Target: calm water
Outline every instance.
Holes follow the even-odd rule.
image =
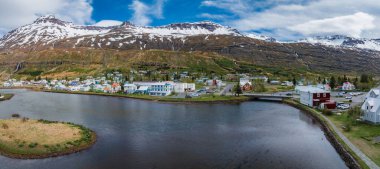
[[[146,168],[160,168],[164,169],[177,168],[187,168],[192,169],[213,168],[218,169],[229,168],[298,168],[302,169],[309,168],[332,169],[347,168],[335,150],[327,140],[319,126],[312,119],[296,109],[283,104],[264,102],[248,102],[240,104],[178,104],[160,103],[129,99],[94,96],[59,94],[34,92],[23,90],[0,90],[0,92],[8,92],[17,93],[11,101],[0,102],[0,118],[9,118],[13,112],[30,118],[66,121],[81,124],[94,130],[98,135],[98,142],[90,149],[79,153],[61,157],[38,160],[18,160],[0,156],[0,168],[18,168],[22,169],[33,168],[40,169],[69,168],[94,169],[129,168],[133,169]]]

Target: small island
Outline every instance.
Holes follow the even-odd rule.
[[[12,119],[0,119],[0,154],[8,157],[22,159],[36,159],[60,156],[78,152],[89,148],[96,142],[96,133],[82,126],[64,122],[59,122],[43,120],[34,120],[26,118],[14,118]]]
[[[0,101],[10,100],[14,95],[15,94],[0,94]]]

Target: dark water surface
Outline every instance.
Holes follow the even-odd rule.
[[[308,116],[294,108],[283,104],[264,102],[247,102],[239,104],[171,104],[129,99],[95,96],[73,95],[35,92],[24,90],[0,90],[0,92],[9,92],[17,94],[12,100],[0,102],[0,118],[8,118],[14,113],[31,118],[72,122],[77,124],[81,124],[95,131],[98,135],[98,142],[90,149],[79,153],[61,157],[38,160],[18,160],[0,156],[0,168],[41,169],[53,169],[57,168],[68,169],[98,169],[128,168],[132,169],[147,168],[158,168],[162,169],[179,168],[199,169],[206,168],[224,169],[261,168],[265,169],[278,168],[299,168],[332,169],[347,168],[342,160],[333,147],[326,139],[319,125]]]

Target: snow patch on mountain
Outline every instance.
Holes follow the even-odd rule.
[[[255,34],[247,34],[244,36],[255,39],[262,40],[270,42],[277,42],[277,40],[275,38],[267,36]]]
[[[339,35],[336,35],[332,36],[322,36],[312,37],[304,39],[299,40],[298,42],[304,43],[308,43],[316,45],[321,45],[333,47],[347,48],[356,49],[362,49],[380,51],[380,40],[378,39],[373,39],[355,38]]]

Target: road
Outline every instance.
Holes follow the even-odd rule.
[[[225,88],[220,92],[220,95],[228,95],[228,93],[231,93],[230,90],[231,92],[234,86],[233,84],[227,84]]]

